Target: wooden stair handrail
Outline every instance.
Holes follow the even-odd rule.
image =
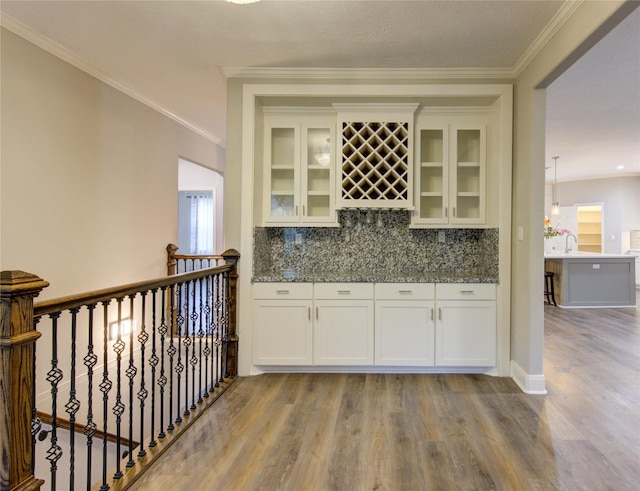
[[[224,265],[172,276],[143,281],[109,288],[94,291],[45,301],[36,303],[34,307],[34,314],[37,317],[61,311],[110,300],[116,298],[122,298],[143,291],[147,291],[157,289],[219,273],[227,272],[232,270],[234,266],[231,264]]]

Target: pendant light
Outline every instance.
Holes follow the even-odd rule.
[[[559,215],[560,209],[560,205],[557,199],[557,160],[560,156],[555,156],[551,158],[553,158],[554,162],[554,183],[552,193],[552,198],[551,215]]]

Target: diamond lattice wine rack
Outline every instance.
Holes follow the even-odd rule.
[[[343,208],[397,208],[408,209],[412,208],[412,139],[413,113],[417,106],[412,104],[388,105],[380,104],[369,106],[363,111],[361,105],[356,108],[349,104],[334,104],[338,113],[338,127],[341,132],[341,170],[339,174],[339,192],[338,205]]]

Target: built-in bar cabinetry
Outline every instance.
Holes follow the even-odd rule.
[[[264,108],[264,161],[265,165],[264,176],[264,225],[293,226],[328,226],[337,224],[335,209],[335,143],[335,113],[328,109]]]
[[[261,365],[309,365],[313,363],[313,332],[312,328],[313,290],[313,283],[256,283],[253,288],[254,354],[254,363]]]
[[[435,285],[427,283],[414,284],[394,283],[381,283],[375,285],[375,359],[377,365],[402,366],[433,366],[435,362],[434,337]]]
[[[366,283],[258,283],[254,285],[254,364],[265,367],[282,365],[315,366],[356,366],[439,367],[493,367],[496,363],[496,288],[494,284]]]
[[[437,366],[493,366],[496,358],[496,289],[494,284],[437,284],[436,289],[436,305],[437,315],[435,339],[435,362]]]
[[[374,360],[373,311],[373,284],[367,283],[316,283],[314,287],[314,306],[315,310],[314,327],[313,364],[318,365],[372,365]]]
[[[337,175],[338,183],[337,208],[388,208],[413,209],[413,137],[414,113],[418,107],[418,103],[387,103],[355,104],[333,103],[337,113],[337,129],[340,141],[338,147],[339,163]]]
[[[455,227],[468,225],[479,226],[485,223],[486,203],[486,122],[481,118],[465,118],[441,117],[439,121],[429,117],[416,125],[416,157],[415,172],[416,176],[415,209],[412,218],[412,225],[418,227]]]

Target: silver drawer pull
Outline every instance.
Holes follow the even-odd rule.
[[[461,290],[460,293],[464,295],[471,295],[475,294],[475,291],[471,290]]]
[[[339,290],[336,292],[340,295],[346,295],[351,294],[351,290]]]
[[[413,291],[411,290],[400,290],[397,292],[401,295],[412,295],[413,293]]]
[[[291,292],[288,290],[276,290],[276,294],[280,295],[284,294],[288,294]]]

